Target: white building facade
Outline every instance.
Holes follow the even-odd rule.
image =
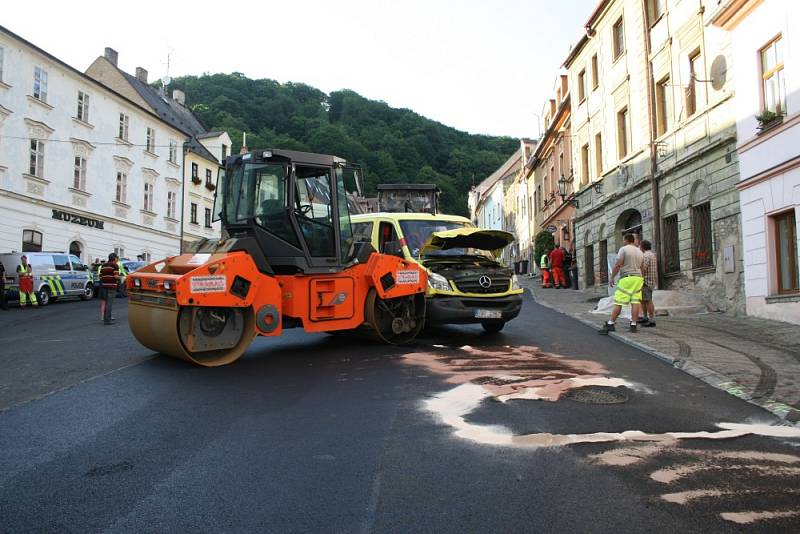
[[[0,214],[0,251],[70,251],[86,264],[115,250],[122,257],[158,258],[178,254],[180,247],[179,199],[181,194],[182,154],[171,147],[181,146],[186,134],[162,121],[155,114],[113,91],[4,28],[0,27]]]
[[[731,32],[732,60],[735,70],[735,103],[739,161],[741,178],[737,186],[740,193],[744,247],[746,312],[750,315],[800,324],[800,276],[798,272],[800,243],[799,211],[800,201],[800,32],[795,33],[792,24],[800,20],[800,4],[792,1],[778,0],[728,0],[714,13],[713,24]]]

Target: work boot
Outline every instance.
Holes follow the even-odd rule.
[[[635,322],[631,322],[629,328],[630,332],[634,333],[637,332],[637,323]]]
[[[598,332],[599,334],[604,335],[608,335],[609,332],[614,332],[615,330],[615,324],[606,322],[603,326]]]
[[[649,320],[649,321],[641,325],[644,327],[654,327],[656,326],[656,322],[652,320]]]
[[[647,316],[643,316],[643,317],[638,318],[636,322],[640,324],[643,324],[649,322],[649,318]]]

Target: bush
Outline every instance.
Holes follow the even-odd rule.
[[[541,257],[546,251],[555,247],[555,242],[553,234],[545,230],[543,230],[536,234],[534,241],[534,254],[536,265],[539,266]]]

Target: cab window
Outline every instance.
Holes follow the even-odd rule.
[[[60,271],[71,271],[71,266],[68,257],[65,255],[52,255],[55,270]]]
[[[374,226],[374,222],[361,222],[352,224],[354,242],[371,242],[372,238],[372,231]]]
[[[317,257],[333,257],[335,248],[333,218],[331,211],[332,201],[331,177],[327,168],[320,168],[301,166],[297,166],[295,171],[296,177],[295,216],[311,255]]]
[[[386,254],[390,254],[403,257],[402,250],[400,243],[399,238],[394,226],[391,222],[381,222],[379,228],[379,244],[378,248],[380,253]]]

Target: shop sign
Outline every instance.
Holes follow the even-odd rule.
[[[52,212],[52,218],[54,219],[81,225],[86,226],[91,228],[104,229],[104,221],[90,218],[66,212],[61,210],[53,209]]]

